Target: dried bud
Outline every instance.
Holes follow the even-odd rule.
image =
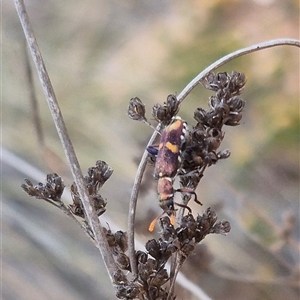
[[[35,187],[30,180],[26,179],[25,180],[25,184],[20,185],[24,191],[31,196],[33,196],[39,199],[44,199],[51,200],[56,202],[60,202],[61,200],[61,196],[64,190],[64,185],[62,180],[60,176],[59,176],[55,173],[51,173],[53,174],[47,174],[46,180],[45,184],[41,183],[38,183]]]
[[[227,103],[229,107],[231,112],[240,112],[244,109],[245,103],[245,101],[241,98],[237,96],[235,96],[231,98],[227,101]]]
[[[166,282],[169,278],[168,274],[166,269],[160,269],[153,278],[152,277],[149,283],[152,286],[161,287],[162,285],[166,283]]]
[[[76,184],[74,182],[71,186],[71,190],[70,188],[72,198],[73,200],[73,204],[70,204],[69,207],[74,215],[78,216],[82,218],[84,218],[85,217],[84,210],[81,200],[79,196],[79,195]]]
[[[154,105],[152,112],[153,117],[159,122],[161,122],[165,125],[169,124],[173,116],[174,116],[178,113],[180,104],[175,95],[168,95],[167,100],[164,104],[163,106],[159,104]]]
[[[147,262],[145,263],[139,263],[137,267],[138,267],[138,274],[139,280],[143,282],[143,283],[147,283],[148,279],[151,274],[147,268]]]
[[[197,226],[196,220],[194,218],[192,214],[188,214],[188,215],[183,216],[182,220],[181,225],[182,228],[186,228],[188,231],[188,238],[191,239],[192,239],[195,233]]]
[[[225,235],[230,232],[231,228],[230,223],[227,221],[220,221],[222,222],[217,222],[213,227],[212,226],[211,233],[221,234]]]
[[[207,122],[208,118],[207,113],[203,108],[197,108],[195,112],[194,113],[194,119],[202,125],[208,125],[208,120]]]
[[[138,284],[132,282],[128,285],[126,285],[122,284],[117,286],[117,288],[116,297],[120,299],[136,299],[140,293],[140,290]]]
[[[207,151],[210,152],[214,151],[218,149],[224,137],[224,133],[220,130],[216,128],[211,128],[207,130],[206,136],[207,136],[205,140],[206,146]]]
[[[222,73],[222,72],[216,74],[216,75],[212,72],[210,72],[206,77],[201,80],[201,84],[206,88],[210,90],[217,91],[221,89],[223,89],[228,85],[229,77],[227,73],[225,72]]]
[[[105,232],[108,243],[109,246],[112,247],[116,247],[117,245],[115,237],[112,233],[111,230],[107,230],[106,228],[103,228],[104,232]]]
[[[186,174],[180,176],[180,186],[183,188],[187,188],[194,191],[197,187],[200,181],[203,176],[203,174],[197,171],[192,171],[192,170]]]
[[[90,194],[96,194],[101,186],[107,181],[112,174],[113,173],[113,169],[105,162],[100,160],[98,160],[95,165],[94,167],[90,167],[88,170],[88,173],[86,177],[85,175],[85,179],[87,183]]]
[[[242,117],[242,114],[240,113],[231,113],[227,120],[224,123],[225,125],[230,126],[235,126],[239,125],[239,123]]]
[[[145,246],[146,249],[152,257],[158,260],[161,258],[160,247],[160,246],[156,240],[154,239],[150,240],[149,239]]]
[[[165,217],[160,218],[160,223],[159,221],[160,226],[162,229],[162,235],[163,239],[167,241],[174,236],[175,232],[174,226],[172,225],[169,217],[167,216],[163,216]]]
[[[178,101],[176,96],[171,94],[167,96],[167,102],[166,100],[165,104],[168,108],[170,112],[171,115],[172,113],[172,117],[176,115],[177,114],[179,110],[180,102]]]
[[[128,256],[123,253],[121,253],[117,252],[116,254],[115,252],[115,260],[117,264],[121,269],[129,271],[131,270],[130,265],[130,261],[128,257]]]
[[[189,243],[184,244],[180,250],[182,254],[185,258],[189,256],[194,250],[195,248],[195,243],[192,241],[187,242]]]
[[[226,150],[223,150],[217,153],[217,155],[219,159],[225,159],[229,157],[231,153],[230,153],[229,149],[224,149]]]
[[[121,270],[117,270],[113,275],[113,277],[114,283],[119,284],[123,284],[128,281],[127,280],[127,279],[125,275]]]
[[[21,185],[22,189],[30,196],[35,196],[36,198],[37,194],[37,189],[36,191],[32,183],[29,179],[24,179],[25,182],[26,183]]]
[[[85,217],[84,211],[82,207],[81,206],[81,205],[74,204],[70,204],[69,207],[72,213],[77,216],[83,218]]]
[[[136,253],[136,256],[138,264],[145,264],[147,260],[148,256],[148,254],[142,251],[138,250]]]
[[[231,91],[233,95],[237,95],[241,94],[246,83],[246,79],[244,74],[239,72],[233,71],[231,75]]]
[[[158,298],[159,296],[159,290],[157,286],[150,286],[148,290],[148,292],[151,300],[152,299],[160,299]]]
[[[51,199],[54,201],[60,201],[60,199],[65,187],[63,183],[62,178],[55,173],[51,173],[53,174],[47,174],[47,178],[46,180],[47,182],[45,186],[47,189],[50,195],[50,199]]]
[[[167,242],[165,241],[161,241],[160,246],[161,258],[161,262],[164,263],[167,261],[172,254],[173,253],[177,250],[176,247],[173,246],[172,243]]]
[[[146,263],[146,267],[147,265],[146,269],[147,269],[149,273],[152,273],[158,269],[159,265],[157,261],[153,259],[149,258]]]
[[[92,198],[93,204],[95,209],[98,216],[102,215],[106,210],[105,207],[107,203],[101,196],[102,195],[93,195]]]
[[[127,233],[122,231],[118,231],[114,234],[116,242],[116,243],[119,247],[122,252],[126,252],[128,248],[128,240]]]
[[[145,115],[145,106],[142,102],[138,97],[134,97],[136,98],[132,98],[129,102],[128,111],[127,109],[127,114],[131,119],[141,121],[147,121]]]

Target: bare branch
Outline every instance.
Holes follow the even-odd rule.
[[[182,102],[188,95],[201,81],[207,74],[236,58],[250,53],[277,46],[295,46],[300,48],[300,41],[293,39],[286,38],[284,39],[278,39],[265,42],[257,44],[238,50],[227,55],[221,58],[209,66],[196,76],[183,90],[177,97],[178,101]]]

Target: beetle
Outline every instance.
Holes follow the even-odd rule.
[[[148,152],[152,154],[157,153],[156,164],[155,162],[154,178],[158,180],[157,189],[160,207],[172,218],[171,221],[174,225],[174,204],[188,209],[191,214],[191,210],[188,206],[174,202],[174,194],[177,192],[183,192],[195,195],[194,201],[201,205],[203,204],[197,200],[197,195],[193,190],[185,188],[178,189],[174,189],[173,184],[175,178],[181,162],[181,152],[184,148],[187,131],[187,123],[178,116],[172,118],[172,123],[164,129],[161,135],[161,139],[157,151],[152,147],[147,148]],[[160,216],[153,220],[149,227],[149,231],[153,231],[156,222]]]

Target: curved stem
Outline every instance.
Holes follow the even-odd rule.
[[[143,174],[145,170],[147,163],[148,152],[146,149],[144,152],[137,171],[131,195],[129,207],[128,224],[128,250],[131,268],[134,279],[137,275],[137,265],[135,253],[134,234],[135,217],[137,202],[138,195],[140,186],[142,179]],[[153,144],[159,132],[161,125],[160,127],[160,123],[156,128],[151,137],[146,148]]]
[[[300,41],[298,40],[286,38],[287,39],[278,39],[265,42],[257,44],[238,50],[227,55],[221,58],[215,62],[205,69],[194,78],[183,90],[177,97],[178,101],[182,102],[188,95],[201,81],[209,73],[232,60],[236,58],[250,53],[277,46],[295,46],[300,48]]]

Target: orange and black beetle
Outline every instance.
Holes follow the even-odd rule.
[[[196,196],[195,192],[189,189],[179,189],[175,190],[173,187],[173,182],[179,168],[180,168],[181,156],[181,151],[184,145],[187,131],[187,123],[177,116],[173,118],[171,124],[165,128],[161,135],[160,143],[157,152],[157,156],[155,166],[154,177],[158,179],[157,190],[159,197],[159,202],[162,209],[169,215],[174,217],[174,200],[173,200],[175,192],[185,192],[195,195],[195,201],[200,204]],[[149,230],[153,232],[156,221],[160,216],[150,224]],[[175,204],[188,209],[191,213],[191,210],[188,206],[177,203]],[[148,151],[153,154],[154,152],[152,147]]]

